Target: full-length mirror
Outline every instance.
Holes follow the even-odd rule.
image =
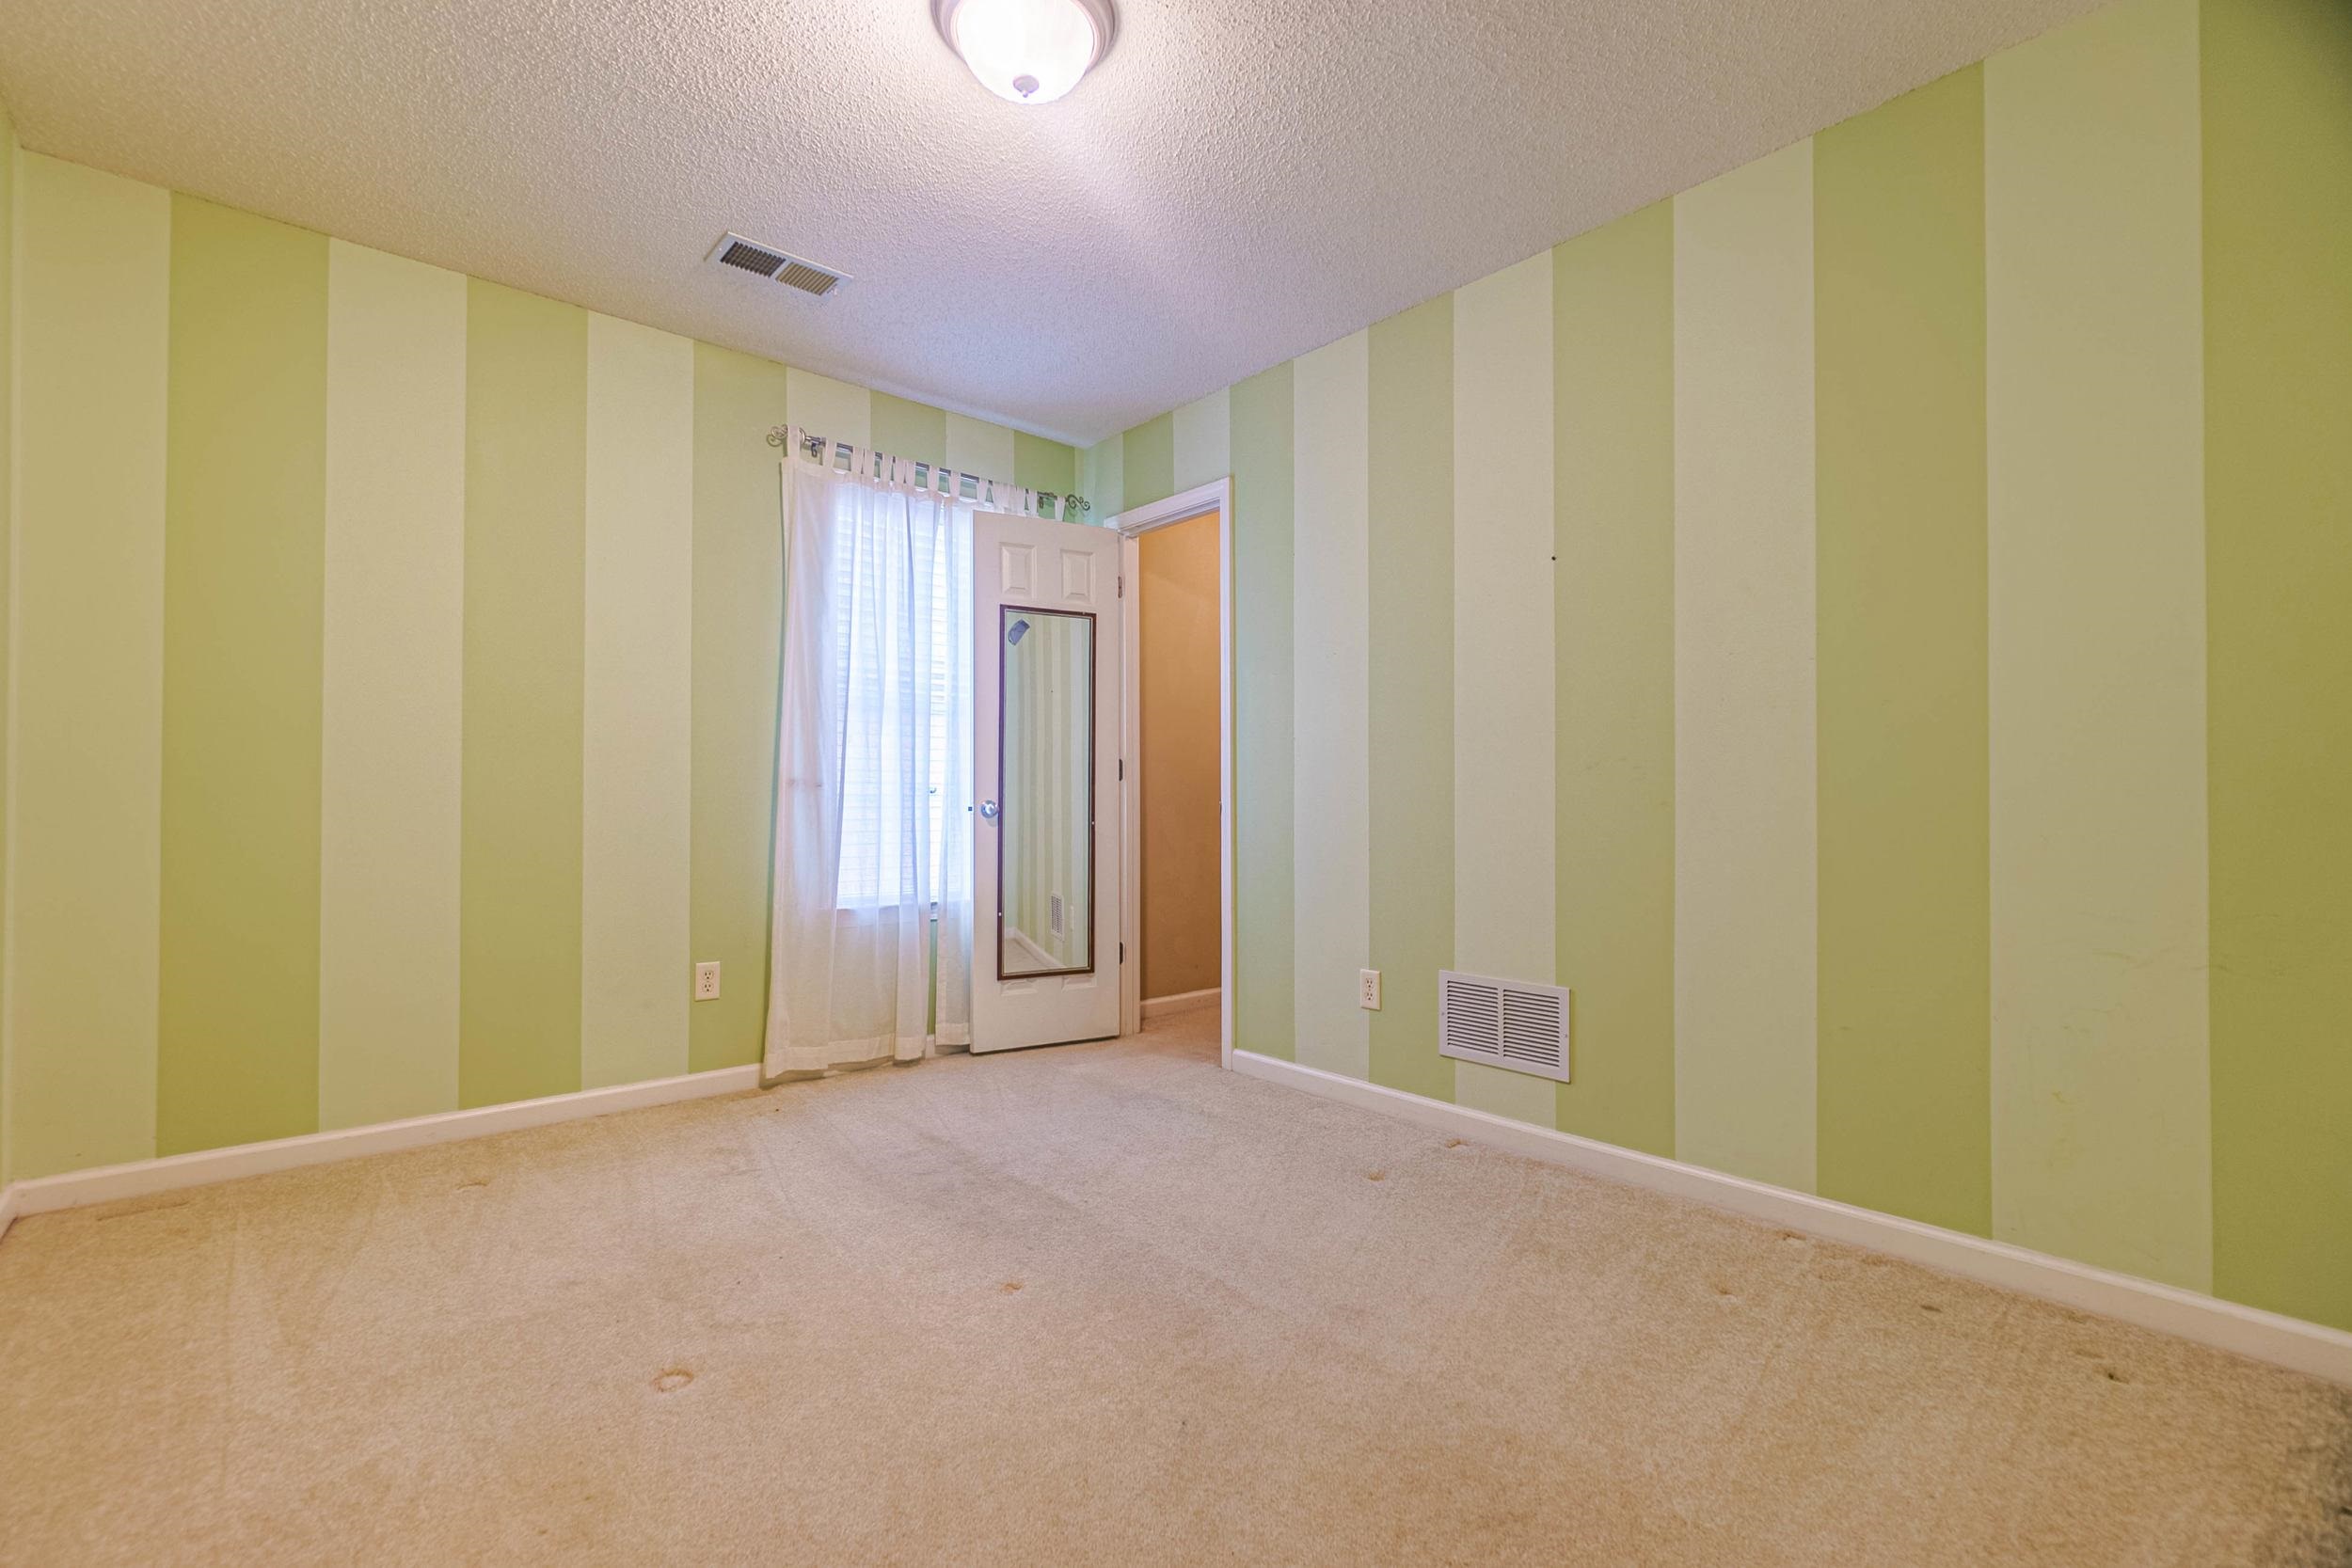
[[[997,974],[1002,978],[1093,971],[1095,616],[1008,606],[1002,609],[998,652],[1001,665]]]

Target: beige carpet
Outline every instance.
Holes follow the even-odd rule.
[[[2352,1560],[2352,1395],[2281,1371],[1468,1145],[1215,1069],[1202,1015],[1141,1039],[871,1072],[21,1222],[0,1243],[0,1560],[9,1563],[1011,1563],[2333,1564]]]

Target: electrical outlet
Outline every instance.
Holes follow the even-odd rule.
[[[1381,975],[1378,970],[1366,969],[1359,971],[1359,1006],[1365,1010],[1379,1010],[1381,1006]]]
[[[721,964],[717,961],[697,962],[694,967],[693,998],[697,1001],[716,999],[721,995]]]

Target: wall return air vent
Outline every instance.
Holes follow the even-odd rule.
[[[707,259],[718,265],[745,272],[821,298],[829,295],[849,279],[847,275],[730,232],[723,235]]]
[[[1565,1082],[1570,1081],[1570,990],[1441,970],[1439,977],[1439,1054]]]

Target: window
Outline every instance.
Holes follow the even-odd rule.
[[[968,572],[959,572],[951,547],[909,547],[904,526],[894,519],[877,526],[850,524],[834,561],[834,604],[843,607],[834,653],[848,660],[837,902],[843,910],[896,906],[909,890],[935,907],[945,887],[965,879],[944,869],[942,848],[951,844],[946,811],[966,809],[961,782],[969,777],[968,725],[957,723],[959,703],[967,699],[957,678],[959,664],[968,660]],[[914,814],[900,809],[913,794],[924,808]]]

